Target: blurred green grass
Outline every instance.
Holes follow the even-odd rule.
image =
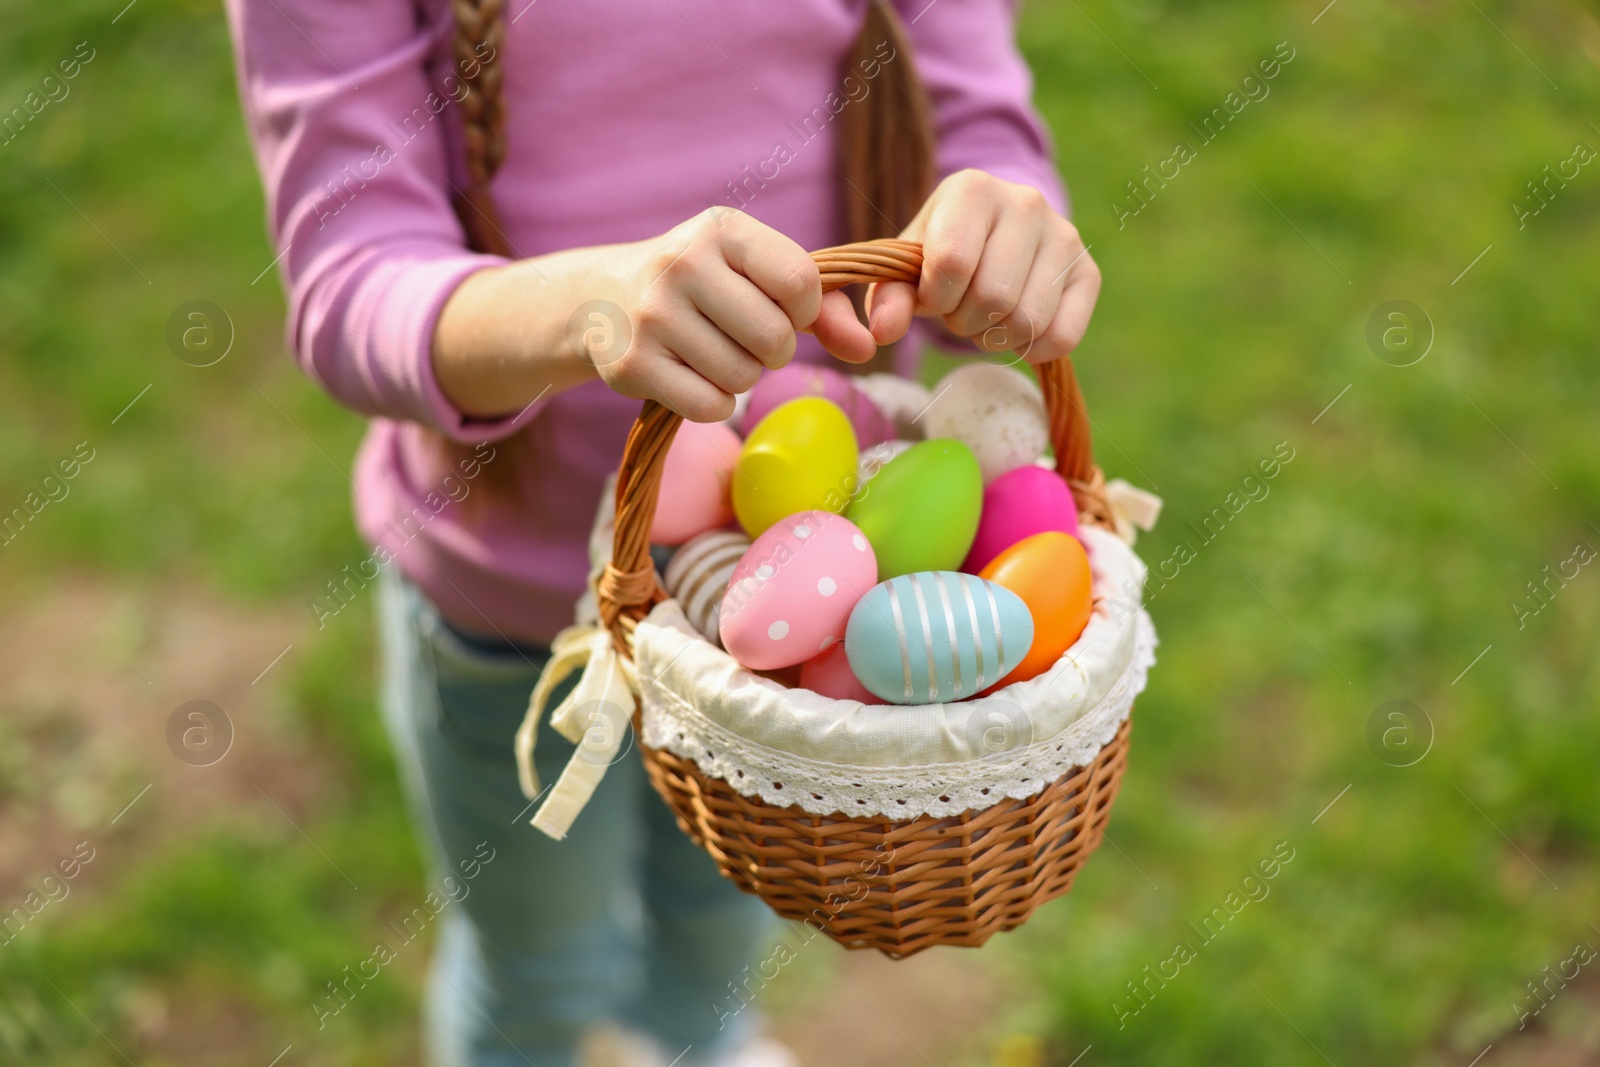
[[[1150,602],[1164,645],[1136,719],[1132,761],[1106,845],[1071,893],[994,952],[1042,1001],[1029,1020],[1064,1064],[1092,1043],[1094,1063],[1463,1063],[1516,1027],[1510,1001],[1600,921],[1600,808],[1595,804],[1600,576],[1587,567],[1521,630],[1510,602],[1581,541],[1600,547],[1594,295],[1600,288],[1600,168],[1587,167],[1521,230],[1509,203],[1581,141],[1600,147],[1600,28],[1593,5],[1228,3],[1082,1],[1028,6],[1021,31],[1082,228],[1107,281],[1079,366],[1106,471],[1160,492],[1167,512],[1138,547],[1154,563],[1188,542],[1196,554]],[[0,149],[0,500],[8,509],[84,439],[97,458],[9,547],[0,587],[19,598],[39,575],[84,570],[124,583],[195,583],[242,605],[298,602],[362,550],[350,526],[346,472],[362,425],[303,381],[281,353],[281,302],[265,236],[220,15],[211,4],[144,0],[127,12],[40,5],[13,11],[0,51],[0,107],[18,103],[50,65],[86,39],[97,51],[62,99]],[[147,857],[83,907],[0,950],[0,1049],[27,1062],[118,1063],[94,1031],[63,1011],[46,978],[124,1041],[134,990],[229,989],[260,1024],[240,1044],[275,1054],[281,1034],[311,1031],[306,1005],[322,978],[367,955],[379,918],[341,899],[335,872],[271,835],[225,825]],[[287,668],[293,711],[343,768],[345,783],[311,829],[388,902],[407,907],[422,883],[370,693],[366,604]],[[308,1063],[396,1063],[409,1055],[418,958],[327,1033],[306,1037]],[[1137,984],[1282,840],[1296,857],[1145,1009],[1118,1024]],[[191,298],[221,304],[238,333],[230,356],[209,369],[177,362],[163,340],[169,313]],[[1374,308],[1400,298],[1422,306],[1437,333],[1427,357],[1407,368],[1380,362],[1364,339]],[[1367,745],[1368,718],[1391,699],[1415,701],[1431,720],[1432,748],[1414,767],[1389,767]],[[1189,129],[1283,40],[1296,56],[1209,145]],[[1283,441],[1294,461],[1209,544],[1192,529]],[[1112,203],[1182,139],[1198,154],[1122,227]]]

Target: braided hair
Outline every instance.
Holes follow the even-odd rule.
[[[467,171],[467,189],[457,191],[452,201],[472,250],[506,256],[512,254],[489,192],[490,183],[504,160],[506,144],[502,62],[505,36],[504,0],[452,0],[455,28],[452,53],[465,91],[460,99]]]

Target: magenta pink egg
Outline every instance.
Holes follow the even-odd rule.
[[[733,518],[730,483],[742,445],[740,438],[733,430],[721,423],[699,424],[685,421],[677,431],[666,457],[657,508],[651,528],[651,543],[673,546],[680,545],[698,535],[727,525]]]
[[[786,402],[800,397],[817,396],[830,400],[844,411],[856,434],[858,447],[863,449],[896,436],[894,423],[852,383],[850,377],[826,366],[792,363],[780,369],[763,374],[751,391],[741,426],[746,437],[766,415]]]
[[[1076,504],[1063,479],[1054,471],[1028,464],[1002,474],[985,487],[977,535],[960,570],[975,574],[1007,548],[1028,537],[1047,531],[1057,531],[1076,536],[1078,532]]]
[[[882,700],[870,692],[859,680],[851,669],[843,642],[837,642],[827,651],[801,665],[799,679],[801,687],[833,699],[857,701],[868,704],[881,704]]]
[[[854,524],[837,514],[810,510],[788,516],[767,529],[752,544],[735,567],[722,602],[718,627],[724,648],[744,666],[753,670],[769,670],[801,664],[842,641],[851,610],[877,580],[877,560],[869,542]]]

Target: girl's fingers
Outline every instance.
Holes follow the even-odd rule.
[[[925,218],[919,217],[906,232],[907,239],[922,241],[924,255],[921,278],[918,285],[918,304],[922,313],[943,316],[955,312],[977,271],[984,246],[996,220],[996,204],[992,197],[962,183],[961,175],[946,180],[940,188],[949,192],[930,201]]]
[[[719,270],[694,289],[690,299],[703,315],[722,333],[766,367],[776,369],[787,364],[794,356],[796,339],[793,325],[781,308],[749,279],[731,270]]]
[[[753,387],[763,370],[763,363],[731,338],[706,316],[693,309],[685,309],[684,313],[673,318],[663,329],[660,340],[664,347],[721,392],[731,395],[744,392]]]
[[[1007,211],[988,235],[971,281],[955,309],[944,316],[945,325],[959,336],[977,338],[1010,317],[1018,306],[1044,234],[1045,220],[1041,214]]]
[[[1065,353],[1051,350],[1049,330],[1054,321],[1071,270],[1085,251],[1074,232],[1070,239],[1045,239],[1030,266],[1015,309],[995,326],[989,326],[978,339],[979,346],[989,351],[1013,350],[1021,357],[1037,362],[1051,360]]]
[[[1054,317],[1044,334],[1027,355],[1028,363],[1048,362],[1068,355],[1078,347],[1085,334],[1101,288],[1101,275],[1097,265],[1086,252],[1072,266],[1068,272],[1064,289]]]
[[[732,416],[735,406],[733,396],[717,387],[675,355],[664,352],[653,363],[652,374],[640,383],[640,392],[648,399],[653,399],[692,422],[706,423],[722,421]]]
[[[916,311],[917,290],[915,286],[904,282],[880,282],[869,286],[866,302],[869,329],[877,345],[889,344],[903,337],[909,329]]]
[[[839,359],[852,363],[865,363],[876,354],[878,342],[857,317],[854,307],[845,293],[837,291],[824,294],[820,313],[810,330],[826,350]]]
[[[783,310],[794,329],[806,330],[814,323],[821,310],[821,271],[807,252],[797,243],[775,230],[738,211],[726,211],[717,216],[723,254],[728,265],[750,281]]]

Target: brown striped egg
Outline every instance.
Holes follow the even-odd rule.
[[[708,640],[720,647],[719,626],[719,610],[732,573],[752,541],[741,533],[725,530],[716,530],[691,538],[673,556],[662,579],[666,592],[678,601],[689,623]]]

